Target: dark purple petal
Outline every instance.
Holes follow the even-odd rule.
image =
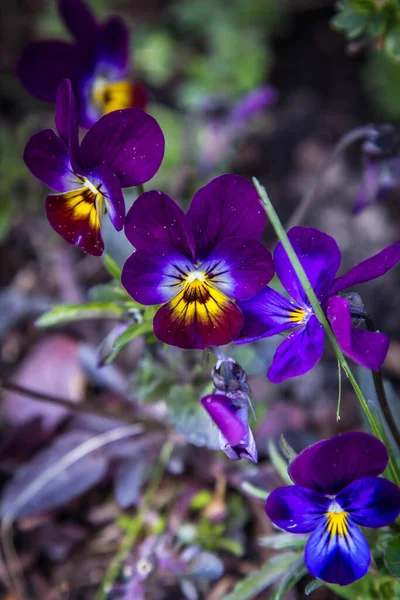
[[[248,426],[246,427],[242,421],[237,417],[237,409],[230,398],[223,394],[211,394],[201,399],[201,403],[226,439],[230,446],[235,446],[239,445],[246,435]]]
[[[363,179],[356,196],[354,200],[353,209],[353,214],[358,214],[368,206],[377,201],[378,197],[380,166],[378,160],[367,158],[364,162],[364,168]]]
[[[88,178],[101,193],[105,201],[107,213],[112,223],[117,231],[122,230],[125,218],[125,203],[120,183],[118,178],[111,170],[104,166],[97,166],[88,176]]]
[[[86,43],[95,36],[97,29],[97,24],[94,14],[86,4],[80,0],[58,0],[58,8],[66,26],[70,32],[77,40],[81,40]]]
[[[313,531],[324,516],[331,501],[321,494],[301,486],[296,485],[292,486],[281,487],[273,490],[267,499],[265,507],[266,513],[273,523],[282,529],[291,533],[297,534],[307,533]]]
[[[221,292],[204,281],[193,281],[193,283],[187,286],[166,304],[157,311],[154,320],[154,333],[160,341],[185,349],[203,349],[210,345],[220,346],[229,343],[235,339],[243,326],[243,316],[239,308]]]
[[[236,104],[232,111],[231,115],[232,125],[234,126],[245,123],[258,113],[266,109],[275,104],[278,98],[278,94],[276,90],[270,86],[264,86],[250,92],[241,98]]]
[[[361,526],[366,527],[377,528],[389,525],[396,520],[400,512],[400,490],[398,486],[386,479],[375,477],[363,477],[350,484],[337,495],[336,499],[338,503],[350,516],[352,521]]]
[[[33,175],[49,187],[60,192],[64,192],[78,187],[82,185],[82,180],[73,172],[68,149],[64,142],[57,136],[53,130],[48,129],[39,132],[31,137],[26,146],[23,157],[26,165]]]
[[[244,317],[244,326],[237,340],[234,341],[237,343],[247,343],[261,338],[268,337],[298,327],[305,316],[304,310],[292,301],[268,286],[253,298],[244,302],[239,301],[238,306],[242,310]]]
[[[347,533],[343,535],[332,535],[329,531],[326,521],[322,521],[312,533],[305,548],[305,562],[308,569],[313,576],[328,583],[343,585],[348,585],[361,578],[367,573],[370,562],[370,552],[368,544],[363,534],[349,519],[347,523]]]
[[[288,473],[294,483],[328,495],[336,494],[355,480],[367,476],[379,476],[385,469],[388,462],[388,454],[384,445],[376,438],[369,434],[361,432],[347,432],[319,442],[303,450],[291,463],[288,469]]]
[[[341,261],[341,253],[335,240],[330,236],[314,228],[294,227],[288,233],[289,239],[304,269],[319,300],[324,300],[329,291]],[[295,273],[288,257],[281,243],[278,243],[274,253],[274,259],[277,276],[288,293],[298,302],[303,303],[308,301],[302,286]]]
[[[121,282],[129,294],[138,302],[145,305],[159,304],[168,301],[181,291],[184,285],[184,278],[195,269],[190,260],[166,244],[150,244],[138,250],[127,259],[122,270]]]
[[[243,443],[236,446],[230,446],[225,437],[220,432],[220,442],[221,448],[228,457],[232,460],[238,460],[242,458],[245,458],[256,464],[257,464],[258,460],[258,453],[257,448],[255,442],[254,435],[249,427],[245,440],[243,440]],[[248,414],[248,409],[241,408],[241,411]]]
[[[198,260],[206,258],[218,243],[232,237],[244,236],[260,238],[265,227],[266,215],[253,185],[240,176],[225,174],[214,179],[196,192],[187,214],[188,222],[193,232],[196,245],[196,256]]]
[[[186,221],[186,215],[178,205],[165,193],[157,191],[150,191],[140,195],[127,213],[125,225],[125,235],[135,248],[138,249],[150,243],[163,243],[169,245],[190,258],[194,256],[194,241]]]
[[[357,329],[352,327],[349,301],[343,297],[333,296],[328,299],[327,312],[328,318],[342,351],[356,362],[367,368],[375,371],[379,370],[387,354],[390,342],[390,338],[385,334]]]
[[[249,237],[236,237],[224,241],[218,244],[207,258],[198,268],[206,273],[213,285],[230,297],[241,300],[246,300],[252,297],[268,284],[274,275],[274,268],[271,253],[260,241]]]
[[[396,242],[375,255],[355,266],[342,276],[335,280],[331,289],[330,295],[336,294],[355,285],[380,277],[397,265],[400,260],[400,242]]]
[[[103,116],[88,132],[81,143],[81,159],[88,172],[96,166],[105,165],[117,175],[123,188],[142,184],[151,179],[157,171],[161,163],[164,153],[164,136],[156,120],[142,110],[135,108],[128,108],[123,110],[115,111]]]
[[[129,59],[129,31],[121,19],[116,16],[110,19],[99,28],[98,35],[96,58],[96,69],[101,72],[102,68],[112,67],[114,77],[119,79],[126,76]]]
[[[77,111],[75,99],[71,83],[69,79],[65,79],[59,85],[57,91],[56,104],[55,121],[57,130],[60,137],[69,148],[71,165],[75,173],[80,173],[81,169],[79,161],[79,127]]]
[[[276,351],[272,364],[268,372],[268,379],[273,383],[277,384],[289,378],[301,375],[309,371],[320,359],[323,353],[324,343],[324,331],[322,326],[316,318],[312,315],[305,326],[301,325],[299,329],[290,334],[288,338],[282,342]]]
[[[67,78],[74,79],[84,66],[82,63],[82,58],[76,46],[65,42],[53,41],[41,41],[27,44],[22,53],[17,66],[17,72],[22,84],[29,93],[41,100],[54,103],[56,99],[56,94],[58,86],[63,79]]]

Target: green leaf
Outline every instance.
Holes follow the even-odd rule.
[[[288,465],[286,461],[278,451],[274,442],[271,438],[268,443],[268,450],[270,457],[272,463],[283,480],[288,484],[293,485],[293,483],[290,478],[287,471]]]
[[[120,268],[113,258],[108,254],[104,254],[103,256],[103,260],[104,266],[111,276],[115,279],[119,281],[120,281],[121,277],[122,270]]]
[[[71,304],[57,306],[52,309],[37,319],[35,323],[36,327],[46,327],[87,319],[99,319],[116,318],[121,317],[124,313],[123,308],[111,302],[106,303],[101,303]]]
[[[384,49],[387,55],[396,62],[400,61],[400,25],[397,25],[391,29],[385,38],[384,45]]]
[[[210,417],[200,403],[196,393],[192,386],[188,385],[173,385],[169,391],[166,400],[168,411],[169,421],[179,433],[185,436],[188,441],[194,445],[201,447],[205,446],[211,449],[218,450],[220,449],[218,429],[214,426]]]
[[[279,441],[279,445],[282,452],[285,457],[289,463],[289,464],[296,458],[297,454],[294,449],[290,446],[283,434],[281,434]]]
[[[308,540],[309,535],[305,534],[297,534],[295,535],[291,533],[277,533],[265,536],[264,536],[259,539],[259,545],[263,547],[273,548],[279,550],[296,550],[298,549],[303,550]]]
[[[118,282],[113,281],[106,284],[100,284],[93,287],[89,290],[89,297],[92,302],[127,302],[125,301],[132,302],[135,306],[136,304]]]
[[[399,100],[400,94],[400,65],[397,61],[392,60],[383,52],[371,53],[363,74],[363,83],[373,100],[380,110],[383,119],[396,120],[400,119],[400,104]]]
[[[310,595],[311,593],[320,588],[326,585],[326,583],[318,579],[315,579],[309,583],[306,587],[304,591],[306,596]]]
[[[152,322],[146,321],[140,324],[133,324],[120,335],[115,339],[113,346],[114,351],[122,349],[123,347],[134,339],[141,335],[145,335],[153,331],[153,327]]]
[[[273,595],[271,596],[271,600],[283,600],[285,594],[308,572],[304,563],[304,559],[303,555],[295,560],[289,568],[279,583],[279,584]]]
[[[400,534],[394,538],[388,543],[385,555],[385,563],[388,569],[393,576],[400,580]]]
[[[298,554],[292,553],[283,553],[273,557],[260,568],[260,570],[244,579],[236,585],[232,593],[224,597],[224,600],[253,600],[257,595],[276,582],[290,567],[298,557]]]

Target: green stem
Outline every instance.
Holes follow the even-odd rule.
[[[138,196],[139,196],[145,192],[143,184],[139,184],[141,185],[136,186],[136,188]]]
[[[379,428],[375,422],[373,416],[358,384],[339,346],[336,338],[323,311],[312,286],[296,254],[264,187],[260,184],[256,178],[253,178],[253,182],[266,211],[270,221],[289,258],[295,272],[302,286],[313,309],[315,315],[321,324],[339,362],[340,366],[346,374],[355,392],[368,421],[372,431],[377,438],[383,441],[380,434]],[[392,454],[388,465],[394,481],[400,486],[400,476],[397,471],[396,463]]]
[[[132,549],[142,529],[145,522],[146,516],[149,510],[155,494],[160,484],[168,462],[173,450],[173,444],[167,440],[161,450],[160,457],[154,471],[152,479],[144,495],[140,509],[133,521],[131,529],[127,533],[123,540],[119,549],[112,561],[95,596],[95,600],[106,600],[108,591],[118,577],[122,564],[130,550]]]

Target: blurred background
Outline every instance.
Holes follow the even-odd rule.
[[[353,391],[343,382],[341,421],[335,419],[338,392],[337,365],[329,351],[317,367],[304,376],[274,387],[264,376],[279,341],[273,339],[248,346],[227,349],[249,374],[258,420],[254,427],[261,460],[258,467],[231,463],[198,433],[199,395],[207,385],[213,361],[200,353],[161,348],[138,334],[111,363],[99,368],[99,353],[107,354],[107,336],[116,336],[121,314],[98,310],[55,322],[53,327],[37,327],[36,319],[56,305],[108,301],[110,273],[101,260],[84,254],[58,237],[46,220],[44,205],[47,190],[26,169],[21,156],[29,135],[54,125],[54,107],[30,97],[14,74],[18,58],[28,40],[69,38],[53,0],[2,0],[0,6],[0,370],[2,418],[0,422],[0,516],[13,514],[18,526],[2,533],[6,547],[0,567],[1,598],[93,599],[112,560],[117,558],[117,576],[103,588],[103,598],[217,600],[227,597],[236,583],[257,570],[275,551],[257,540],[274,533],[259,500],[242,492],[243,480],[268,490],[281,482],[271,464],[269,443],[284,433],[295,450],[340,431],[364,427]],[[339,15],[334,2],[325,0],[87,0],[99,19],[118,14],[131,30],[131,75],[145,86],[149,97],[148,112],[158,120],[166,136],[166,154],[162,167],[146,189],[162,189],[186,207],[196,189],[224,171],[260,179],[285,224],[315,181],[338,140],[350,130],[372,123],[396,122],[400,117],[400,63],[380,46],[380,39],[349,38],[331,21]],[[360,145],[356,143],[334,161],[321,178],[318,195],[303,221],[336,237],[343,254],[342,268],[348,268],[400,238],[400,194],[395,188],[385,198],[354,217],[351,208],[363,177],[364,163]],[[394,398],[400,383],[400,322],[398,308],[400,269],[363,286],[363,301],[378,328],[391,336],[391,347],[383,369]],[[175,427],[178,433],[154,502],[152,497],[131,550],[119,555],[124,538],[137,526],[137,515],[169,427]],[[140,431],[87,455],[72,467],[62,461],[72,449],[127,422],[140,425]],[[120,267],[132,250],[123,236],[111,230],[104,232],[107,252]],[[269,101],[240,119],[237,111],[246,95],[268,85]],[[21,493],[54,463],[61,467],[33,498],[21,502]],[[258,597],[269,599],[273,585],[294,558],[289,556],[275,572],[270,566]],[[334,589],[321,588],[313,593],[315,600],[338,598]],[[288,600],[304,598],[304,579],[284,597]],[[266,228],[265,241],[271,249],[276,245],[271,225]],[[373,395],[368,374],[358,371],[365,390]],[[128,206],[135,198],[134,189],[126,194]]]

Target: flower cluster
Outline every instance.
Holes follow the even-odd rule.
[[[140,84],[133,83],[129,78],[129,33],[123,22],[114,16],[104,23],[98,23],[92,11],[80,0],[58,0],[58,8],[66,26],[75,39],[72,43],[53,40],[31,42],[25,48],[20,58],[17,70],[22,84],[32,95],[41,100],[55,102],[59,83],[64,79],[70,79],[77,99],[79,123],[84,127],[90,127],[103,115],[115,110],[131,107],[145,108],[146,102],[146,92]]]

